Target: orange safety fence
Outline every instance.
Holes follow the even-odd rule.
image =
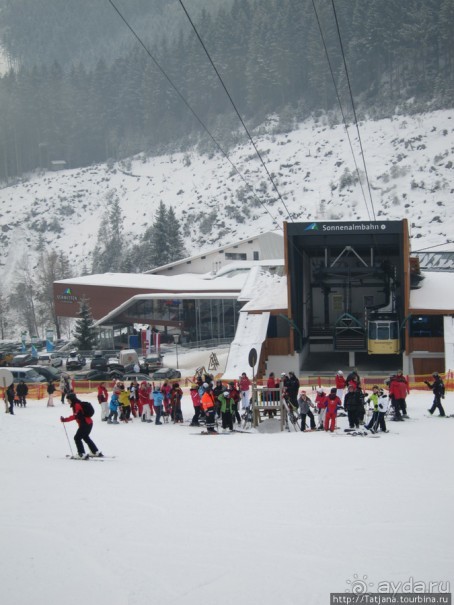
[[[327,388],[335,386],[335,374],[322,374],[307,376],[301,375],[299,378],[300,386],[309,388],[313,390],[320,386]],[[433,382],[433,377],[431,373],[424,375],[406,375],[410,390],[427,390],[427,386],[424,381]],[[362,385],[365,390],[372,390],[373,385],[385,386],[385,380],[389,379],[389,374],[368,376],[364,375],[360,376]],[[28,393],[27,398],[38,400],[48,397],[46,383],[28,383]],[[76,393],[91,393],[96,392],[101,381],[73,381],[73,388]],[[440,375],[444,382],[446,391],[454,391],[454,371],[450,371]],[[192,378],[186,378],[179,381],[186,387],[190,387],[193,383]],[[256,381],[259,386],[266,387],[267,379],[263,378]],[[61,397],[61,392],[57,389],[54,394],[55,397]],[[0,388],[1,397],[5,399],[5,390]],[[109,391],[113,388],[113,384],[105,383]],[[170,383],[175,382],[171,380]]]

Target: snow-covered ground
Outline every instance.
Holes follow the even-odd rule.
[[[235,604],[328,604],[330,592],[344,592],[367,575],[366,583],[420,581],[445,581],[454,586],[453,515],[454,485],[452,479],[454,418],[425,417],[431,393],[412,393],[408,398],[410,421],[388,424],[391,432],[378,438],[349,437],[341,429],[333,435],[322,433],[263,433],[205,437],[189,426],[144,424],[138,421],[116,427],[100,422],[97,408],[92,437],[105,454],[117,455],[115,459],[81,462],[64,459],[69,450],[64,427],[72,440],[76,423],[60,424],[59,416],[70,412],[66,404],[47,409],[45,401],[30,401],[26,409],[18,408],[14,416],[0,414],[0,467],[3,494],[0,534],[3,555],[0,570],[1,602],[7,605],[64,605]],[[448,413],[454,413],[454,393],[449,393],[444,403]],[[186,392],[183,403],[185,420],[191,416],[190,399]],[[94,395],[85,396],[98,406]],[[338,419],[343,429],[346,418]]]

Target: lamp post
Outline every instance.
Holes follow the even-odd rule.
[[[174,342],[176,346],[176,369],[179,369],[178,352],[178,344],[179,336],[178,334],[174,334],[173,336]]]

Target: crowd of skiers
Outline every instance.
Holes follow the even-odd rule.
[[[285,399],[294,411],[298,411],[301,419],[301,430],[322,430],[334,432],[338,413],[347,414],[350,430],[365,429],[374,433],[378,431],[387,432],[385,418],[390,410],[390,418],[394,421],[403,421],[408,417],[406,399],[409,392],[408,382],[401,369],[385,381],[385,387],[373,386],[371,394],[367,394],[361,383],[360,376],[356,370],[350,372],[346,378],[340,369],[335,376],[335,386],[328,390],[323,387],[317,388],[314,403],[308,396],[306,390],[302,389],[296,401],[296,394],[299,388],[299,380],[291,373],[282,375],[281,380]],[[437,371],[432,374],[433,382],[425,381],[426,386],[431,389],[434,395],[433,406],[428,410],[431,415],[437,408],[441,417],[446,415],[441,402],[446,391],[442,380]],[[271,372],[267,385],[269,401],[271,396],[279,385]],[[366,407],[373,412],[369,422],[365,423]],[[318,412],[318,426],[314,416],[314,412]],[[309,428],[305,423],[309,418]]]
[[[143,381],[139,384],[136,380],[132,382],[128,386],[118,379],[113,387],[110,399],[104,381],[98,387],[98,401],[101,407],[101,419],[109,424],[128,423],[133,417],[138,418],[143,422],[151,423],[156,415],[155,424],[161,425],[163,420],[170,418],[176,423],[183,423],[181,404],[183,393],[178,382],[171,384],[165,381],[161,384],[151,384],[147,381]]]

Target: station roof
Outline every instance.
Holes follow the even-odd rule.
[[[420,288],[410,290],[410,302],[409,309],[412,314],[418,313],[423,314],[451,315],[454,314],[454,271],[448,271],[422,271],[421,274],[424,278],[420,283]]]

